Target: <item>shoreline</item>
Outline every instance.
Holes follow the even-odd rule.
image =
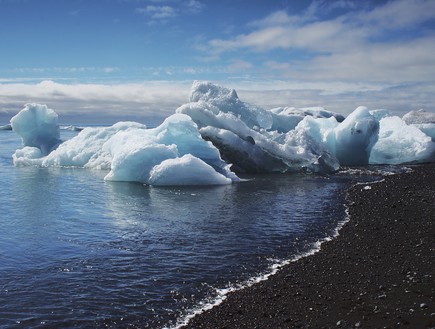
[[[265,280],[244,289],[229,293],[222,303],[192,318],[183,328],[345,328],[361,327],[365,328],[392,327],[428,328],[435,327],[435,224],[435,164],[412,166],[412,172],[388,176],[380,183],[356,185],[347,190],[348,220],[333,240],[324,242],[317,253],[290,263]]]

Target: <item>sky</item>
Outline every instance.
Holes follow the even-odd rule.
[[[373,109],[387,109],[398,115],[420,109],[435,112],[435,0],[414,0],[374,1],[344,0],[331,1],[319,0],[31,0],[0,0],[0,124],[22,109],[26,103],[43,103],[55,110],[63,120],[106,122],[125,120],[145,121],[169,116],[181,105],[188,102],[191,83],[196,80],[210,81],[225,87],[236,89],[240,99],[268,109],[281,106],[303,107],[322,106],[329,110],[347,115],[360,105]]]

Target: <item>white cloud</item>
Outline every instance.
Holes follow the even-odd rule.
[[[91,114],[95,116],[116,116],[120,118],[129,116],[144,117],[165,117],[173,113],[177,107],[188,101],[191,82],[178,82],[156,81],[143,83],[113,84],[109,85],[99,84],[64,84],[47,80],[36,84],[28,83],[16,83],[0,84],[0,111],[11,113],[17,112],[22,109],[23,105],[30,102],[34,102],[47,104],[61,115],[70,115]]]
[[[59,113],[60,117],[77,116],[86,122],[87,118],[94,117],[97,122],[116,116],[116,121],[125,120],[135,117],[137,121],[145,122],[149,118],[157,118],[161,119],[174,113],[176,108],[188,102],[192,81],[171,82],[167,81],[155,81],[143,83],[113,84],[109,85],[99,84],[64,84],[46,80],[39,83],[16,83],[0,84],[0,114],[4,112],[2,121],[7,121],[13,115],[23,108],[24,104],[34,102],[46,104]],[[408,111],[423,108],[433,112],[433,96],[435,92],[435,86],[421,84],[387,87],[382,84],[359,82],[351,83],[304,81],[266,80],[238,80],[231,81],[217,81],[220,85],[236,89],[240,99],[257,105],[267,109],[280,106],[292,106],[299,107],[322,106],[330,110],[344,114],[348,114],[361,104],[367,106],[371,109],[385,108],[401,116]]]
[[[303,14],[291,15],[285,11],[277,11],[262,19],[251,22],[247,27],[252,28],[250,32],[234,36],[230,38],[209,40],[207,54],[210,58],[235,57],[234,63],[244,63],[241,53],[248,53],[252,69],[245,67],[248,75],[257,76],[257,82],[233,83],[240,97],[266,108],[277,106],[323,106],[333,111],[347,114],[362,104],[372,109],[385,108],[401,115],[411,110],[423,108],[429,111],[435,111],[435,32],[432,25],[435,20],[435,1],[413,0],[399,0],[388,2],[370,9],[365,2],[332,2],[314,1]],[[335,9],[337,14],[333,16]]]
[[[205,7],[205,5],[199,1],[195,0],[191,0],[186,3],[185,4],[187,13],[188,12],[194,14],[199,14]]]
[[[416,27],[422,23],[435,18],[435,2],[430,0],[429,1],[421,0],[402,0],[398,1],[392,1],[388,2],[383,6],[379,7],[374,10],[368,12],[358,13],[357,20],[364,21],[367,27],[372,26],[384,29],[408,29]]]
[[[429,36],[404,43],[398,42],[386,44],[374,44],[369,47],[358,48],[347,52],[340,52],[324,55],[319,55],[308,61],[297,61],[292,63],[272,61],[264,63],[272,69],[283,78],[307,80],[329,80],[350,82],[355,81],[381,82],[390,85],[423,82],[434,83],[435,60],[432,55],[435,51],[435,37]]]
[[[144,7],[135,9],[136,13],[143,14],[151,19],[151,23],[156,23],[158,22],[163,23],[170,19],[183,15],[193,15],[201,13],[205,5],[197,0],[193,0],[185,1],[181,2],[181,5],[175,6],[174,5],[170,6],[164,3],[169,1],[162,0],[157,2],[161,5],[148,5]]]
[[[144,14],[148,16],[152,19],[154,20],[158,20],[165,19],[177,16],[177,12],[176,11],[173,7],[167,6],[161,6],[149,5],[144,8],[137,8],[136,11],[138,13]]]

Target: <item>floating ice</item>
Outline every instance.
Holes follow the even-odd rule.
[[[294,129],[306,116],[311,116],[315,118],[327,118],[334,117],[338,122],[342,122],[345,118],[340,114],[325,110],[323,107],[298,108],[292,107],[280,107],[269,110],[272,114],[273,120],[273,124],[271,130],[275,130],[281,133],[284,133]]]
[[[11,124],[6,124],[8,125],[4,125],[0,126],[0,130],[12,130],[12,128]]]
[[[73,138],[59,145],[59,128],[57,124],[57,114],[44,105],[30,104],[11,120],[12,128],[23,137],[24,147],[14,153],[13,158],[15,166],[68,166],[107,170],[106,181],[131,181],[154,185],[182,185],[227,184],[240,180],[235,173],[249,173],[307,171],[323,173],[335,172],[342,166],[411,163],[435,161],[434,124],[434,114],[420,111],[409,113],[402,119],[393,116],[386,110],[370,110],[360,106],[346,118],[320,107],[299,109],[289,107],[266,110],[239,100],[236,91],[205,82],[196,82],[192,85],[190,102],[181,106],[159,126],[152,129],[136,122],[120,122],[110,127],[85,128]]]
[[[151,185],[159,186],[168,185],[223,185],[232,183],[231,179],[217,172],[209,165],[200,159],[195,157],[190,154],[187,154],[182,157],[165,160],[152,168],[149,181]]]
[[[430,137],[417,128],[411,125],[407,125],[401,118],[394,116],[381,119],[380,126],[379,140],[374,146],[370,156],[370,163],[375,164],[395,164],[425,162],[435,161],[435,144]]]
[[[180,158],[184,160],[177,165],[158,167],[154,172],[153,184],[176,185],[181,181],[183,185],[190,184],[227,184],[239,180],[237,176],[231,172],[228,165],[220,157],[219,151],[209,142],[202,139],[195,123],[187,115],[175,114],[166,119],[158,128],[148,129],[144,125],[133,122],[119,122],[110,127],[89,127],[82,130],[78,135],[62,144],[45,157],[38,148],[28,146],[15,152],[13,158],[15,166],[68,167],[80,167],[94,169],[110,170],[104,179],[112,181],[130,181],[151,184],[150,174],[154,167],[161,164],[164,160]],[[172,173],[173,168],[183,168],[180,172],[184,177],[171,174],[171,179],[161,177],[161,172],[167,172]],[[187,161],[182,157],[187,154],[195,159],[189,158],[188,166],[179,166]],[[198,177],[206,173],[209,177]],[[206,165],[207,170],[203,170]],[[210,173],[211,169],[214,173]]]
[[[428,112],[423,110],[418,111],[413,111],[409,112],[403,116],[403,120],[406,124],[411,125],[419,129],[427,135],[431,137],[435,143],[435,113]]]
[[[153,167],[168,159],[172,159],[189,154],[201,160],[210,166],[217,172],[229,178],[229,182],[238,180],[237,176],[230,171],[228,166],[220,157],[219,151],[209,142],[204,140],[201,136],[196,125],[189,116],[181,114],[174,114],[166,119],[159,127],[145,130],[130,130],[118,133],[103,146],[103,151],[111,156],[112,160],[110,173],[105,178],[106,180],[119,181],[135,181],[149,184],[150,173]],[[195,167],[191,165],[190,170],[195,171]]]
[[[359,165],[367,165],[369,162],[370,153],[373,146],[376,142],[378,138],[379,126],[379,122],[371,115],[366,107],[360,106],[347,117],[335,130],[335,150],[334,152],[341,165],[346,165],[350,166]]]
[[[412,124],[423,124],[428,123],[435,124],[435,113],[429,112],[423,110],[419,110],[417,111],[411,111],[404,115],[402,119],[405,123],[409,125]]]
[[[35,147],[26,146],[21,149],[16,150],[12,157],[13,157],[13,161],[15,166],[40,166],[43,155],[40,149],[36,147]]]
[[[208,82],[201,82],[195,81],[192,86],[190,100],[192,102],[204,102],[213,106],[214,109],[224,113],[231,113],[238,117],[250,128],[257,127],[267,129],[271,128],[273,121],[271,113],[259,107],[240,101],[235,90],[224,88]]]
[[[211,141],[219,150],[223,158],[233,165],[233,169],[240,172],[260,173],[265,172],[284,172],[305,169],[317,172],[332,172],[337,170],[339,166],[335,158],[313,138],[301,130],[296,132],[290,129],[289,135],[272,130],[273,118],[272,112],[245,103],[239,100],[235,92],[209,83],[193,83],[191,102],[180,107],[176,111],[190,116],[200,128],[201,135],[206,139]]]
[[[49,153],[61,143],[60,136],[59,126],[57,122],[58,117],[57,113],[45,105],[36,104],[26,104],[23,110],[22,110],[11,119],[11,126],[14,131],[21,136],[24,146],[37,147],[45,155]]]

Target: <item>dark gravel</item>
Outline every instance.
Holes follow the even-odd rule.
[[[318,253],[290,264],[269,279],[245,289],[229,294],[227,299],[220,305],[193,318],[185,328],[435,328],[435,229],[435,164],[411,167],[414,172],[387,177],[383,183],[353,186],[348,192],[348,200],[350,220],[341,230],[337,239],[324,243]]]

